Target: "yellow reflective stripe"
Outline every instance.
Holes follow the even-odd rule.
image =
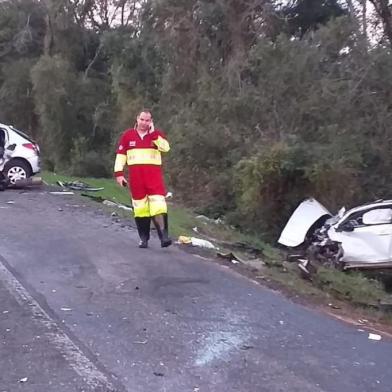
[[[128,165],[148,164],[157,165],[162,165],[161,155],[159,151],[155,149],[131,149],[127,151],[127,161]]]
[[[139,200],[132,199],[133,208],[135,217],[148,217],[162,214],[167,213],[167,206],[166,201],[164,196],[160,195],[151,195]]]
[[[154,143],[157,147],[159,151],[163,152],[167,152],[170,150],[170,146],[167,140],[161,137],[162,136],[157,136],[159,137],[155,140],[154,139]]]
[[[114,168],[114,172],[122,172],[127,161],[127,159],[126,155],[122,154],[117,154],[116,156]]]
[[[148,196],[149,203],[150,215],[153,216],[162,214],[167,213],[167,206],[166,201],[164,196],[158,195],[150,195],[152,196]]]
[[[134,210],[134,216],[137,217],[149,217],[150,215],[150,211],[148,198],[146,196],[144,199],[138,200],[132,199],[132,202]]]

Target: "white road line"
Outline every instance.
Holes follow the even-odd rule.
[[[45,311],[6,267],[2,262],[0,257],[0,280],[4,282],[8,290],[20,305],[28,308],[33,316],[33,320],[38,324],[45,327],[46,331],[45,335],[61,354],[73,370],[80,376],[81,376],[91,390],[96,391],[115,392],[116,389],[105,374],[100,371],[83,353],[79,347],[75,344],[67,334],[63,332],[59,326]]]

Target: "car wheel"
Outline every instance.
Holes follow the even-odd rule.
[[[10,184],[15,184],[16,181],[25,179],[31,176],[31,170],[28,164],[22,160],[18,160],[16,159],[7,163],[4,168],[4,174],[9,178]]]

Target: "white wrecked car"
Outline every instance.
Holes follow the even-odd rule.
[[[282,245],[292,248],[305,250],[297,258],[305,271],[309,272],[307,268],[308,263],[314,261],[318,263],[332,265],[340,269],[363,268],[367,269],[374,268],[392,268],[392,200],[381,200],[354,208],[347,211],[343,208],[334,216],[322,205],[314,199],[307,199],[300,204],[289,219],[278,241]]]

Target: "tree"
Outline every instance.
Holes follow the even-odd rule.
[[[286,19],[288,32],[291,35],[295,35],[301,37],[303,37],[307,32],[318,29],[321,25],[326,25],[330,20],[347,14],[347,9],[343,8],[341,4],[338,0],[295,0],[283,7],[281,13],[282,17]]]

